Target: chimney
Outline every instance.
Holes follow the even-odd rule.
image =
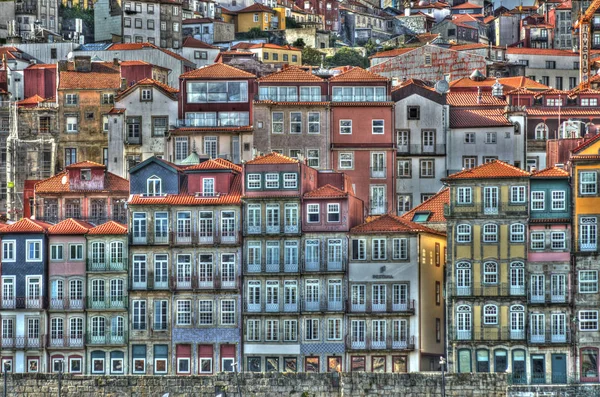
[[[74,59],[74,67],[75,71],[80,72],[91,72],[91,56],[75,56]]]
[[[127,79],[122,77],[121,79],[120,90],[124,90],[127,89]]]
[[[119,58],[115,57],[114,59],[113,57],[113,64],[115,67],[119,66]]]
[[[531,168],[530,166],[530,172],[532,173],[536,172],[537,168],[536,166],[532,166]]]
[[[481,104],[482,102],[482,92],[480,87],[478,87],[477,96],[477,104]]]

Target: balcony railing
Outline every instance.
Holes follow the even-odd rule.
[[[386,169],[387,171],[386,167],[370,167],[370,177],[373,178],[377,178],[379,179],[386,178],[386,173],[387,175]]]
[[[467,340],[476,341],[500,341],[521,340],[525,340],[525,329],[511,329],[508,327],[497,327],[483,328],[468,330],[459,330],[454,327],[449,327],[450,340],[454,340],[458,341],[462,340],[469,341]]]
[[[84,299],[56,298],[51,298],[50,300],[49,309],[54,310],[80,310],[84,309]]]
[[[528,207],[526,203],[499,202],[491,205],[486,205],[480,202],[474,202],[476,203],[464,204],[457,204],[453,203],[444,205],[444,215],[447,217],[463,217],[468,216],[491,215],[527,215]]]
[[[118,297],[114,297],[101,299],[92,297],[88,297],[87,306],[87,310],[114,310],[127,309],[127,298],[123,296]]]
[[[348,312],[360,314],[361,313],[395,313],[399,312],[414,313],[415,309],[415,299],[411,300],[396,302],[390,301],[392,300],[387,300],[384,302],[374,304],[368,298],[364,303],[360,304],[354,304],[349,301],[348,308]]]
[[[107,331],[102,333],[90,332],[86,333],[86,343],[89,345],[122,345],[128,343],[128,335],[126,331],[115,333]]]
[[[254,303],[250,302],[247,298],[244,301],[244,311],[250,313],[257,313],[264,312],[264,303],[262,302],[258,303]]]
[[[218,119],[177,119],[177,127],[193,127],[206,128],[225,127],[223,128],[232,127],[239,127],[250,126],[249,117],[240,117],[236,119],[224,119],[226,120]]]
[[[96,260],[92,259],[88,259],[87,264],[88,271],[93,272],[122,272],[128,270],[128,263],[127,258],[115,258],[117,259]]]
[[[442,155],[446,154],[446,145],[442,144],[430,145],[411,144],[407,145],[397,145],[397,155]]]
[[[83,348],[84,342],[83,335],[72,337],[65,335],[50,335],[49,338],[48,347],[57,348]]]
[[[398,350],[414,350],[415,346],[415,336],[407,336],[404,338],[399,337],[395,338],[389,335],[384,339],[375,339],[370,336],[364,336],[361,338],[353,338],[350,334],[346,338],[346,345],[347,349],[360,350],[387,350],[391,349]]]
[[[183,277],[175,276],[171,276],[171,288],[174,290],[189,290],[197,288],[198,283],[198,279],[196,275],[190,276],[181,276]]]
[[[497,284],[493,284],[473,286],[452,286],[449,291],[452,296],[461,297],[497,297],[520,296],[525,295],[525,286],[520,286],[510,285],[507,283],[501,283]]]
[[[14,298],[2,298],[1,305],[2,303],[2,309],[44,309],[45,298],[41,297],[36,298],[22,297],[16,297]]]
[[[29,337],[21,336],[16,337],[3,337],[1,340],[3,350],[4,349],[39,349],[45,347],[46,336]]]
[[[342,259],[341,261],[335,260],[337,261],[329,261],[323,260],[319,262],[304,262],[304,267],[303,271],[312,272],[334,272],[345,271],[346,267],[346,260]]]
[[[570,343],[570,337],[571,333],[568,328],[562,331],[564,332],[559,332],[548,330],[542,333],[539,332],[535,333],[532,331],[530,331],[529,336],[529,343],[534,344],[561,344]]]
[[[557,294],[545,293],[543,292],[534,294],[529,290],[528,297],[528,302],[531,304],[535,304],[558,303],[567,303],[569,300],[567,294]]]
[[[137,136],[127,136],[126,141],[125,143],[131,145],[141,145],[142,143],[142,139],[141,135]]]
[[[578,253],[584,253],[597,254],[599,250],[599,247],[597,239],[595,240],[590,239],[586,240],[584,240],[578,239],[580,240],[576,240],[576,244],[575,246]]]

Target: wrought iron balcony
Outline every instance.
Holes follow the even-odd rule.
[[[550,330],[546,330],[541,332],[534,332],[531,328],[530,330],[528,340],[530,344],[563,344],[570,343],[570,336],[571,334],[570,329],[566,328],[565,330],[560,330],[563,332],[558,332]]]
[[[446,155],[446,145],[444,144],[429,145],[413,144],[407,145],[397,145],[397,154],[400,155]]]
[[[81,299],[71,299],[66,297],[64,298],[50,298],[49,310],[80,310],[84,309],[84,302],[83,298]]]
[[[43,297],[29,298],[31,297],[15,297],[13,298],[2,298],[1,304],[3,309],[43,309],[46,299]]]
[[[372,336],[364,336],[361,338],[353,338],[350,334],[346,338],[346,348],[349,350],[387,350],[391,349],[398,350],[415,350],[415,336],[409,336],[393,338],[389,335],[383,339],[376,338],[372,338]]]
[[[128,334],[126,331],[114,333],[110,331],[106,331],[104,332],[88,332],[86,335],[86,343],[89,345],[125,345],[128,341]]]
[[[112,297],[110,298],[106,297],[98,298],[92,297],[88,297],[87,306],[87,310],[118,310],[127,309],[127,303],[128,299],[124,296],[117,297]]]
[[[444,205],[444,215],[447,217],[474,217],[483,215],[487,216],[506,215],[525,216],[528,212],[528,207],[526,203],[497,202],[489,205],[479,202],[474,202],[467,204],[460,204],[452,203]]]
[[[128,270],[128,262],[127,258],[111,258],[113,259],[106,258],[96,259],[90,258],[87,262],[87,270],[91,272],[123,272]]]
[[[369,298],[362,303],[354,303],[348,302],[348,313],[354,314],[369,313],[367,314],[376,313],[414,313],[415,309],[415,299],[411,300],[396,302],[389,300],[382,302],[373,303]]]
[[[50,348],[83,348],[84,342],[83,334],[72,336],[61,334],[57,334],[55,335],[50,335],[48,339],[49,339],[48,346]]]
[[[455,341],[510,341],[514,340],[518,341],[522,341],[526,339],[526,334],[524,329],[511,329],[508,327],[495,327],[492,326],[488,327],[483,327],[478,329],[464,330],[459,330],[454,327],[449,327],[449,336],[450,340]]]
[[[40,349],[45,347],[46,336],[42,336],[32,337],[19,336],[15,337],[2,337],[1,339],[2,349]]]

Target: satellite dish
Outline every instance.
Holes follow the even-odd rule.
[[[68,176],[64,175],[61,180],[61,182],[63,185],[67,184],[67,177]]]
[[[73,52],[69,52],[67,55],[67,59],[69,62],[73,61]]]
[[[449,86],[448,82],[444,79],[437,81],[434,86],[434,89],[440,94],[444,94],[448,92],[450,87]]]

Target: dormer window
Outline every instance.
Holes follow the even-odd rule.
[[[162,180],[158,177],[154,175],[147,179],[147,195],[150,196],[157,196],[162,194]]]
[[[214,196],[215,195],[214,186],[214,178],[204,178],[203,181],[203,196],[210,197]]]
[[[91,170],[89,169],[82,169],[80,172],[80,179],[83,181],[87,181],[91,180]]]

